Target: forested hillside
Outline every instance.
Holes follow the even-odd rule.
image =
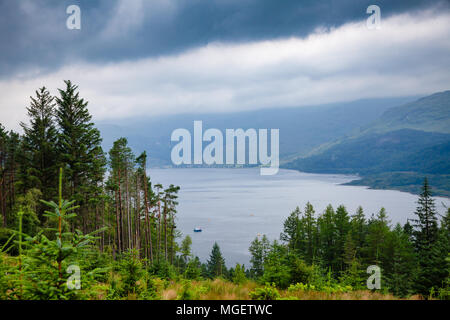
[[[450,196],[450,134],[450,91],[440,92],[410,103],[389,109],[377,120],[368,126],[364,126],[354,132],[353,135],[341,138],[323,145],[306,157],[302,157],[288,163],[284,167],[308,172],[331,173],[345,173],[360,174],[363,179],[350,183],[356,185],[368,185],[375,188],[394,188],[419,194],[421,182],[427,174],[430,178],[430,182],[438,195]]]

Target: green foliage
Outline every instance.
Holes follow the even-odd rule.
[[[25,234],[35,234],[39,232],[40,226],[40,221],[36,213],[39,205],[39,200],[42,196],[41,190],[33,188],[28,190],[25,195],[18,196],[16,200],[15,211],[23,213],[22,218],[22,229]],[[18,215],[15,215],[12,224],[13,228],[18,228],[19,220]]]
[[[249,293],[250,298],[253,300],[276,300],[280,298],[280,295],[274,284],[269,284],[267,283],[264,287],[260,288],[257,288],[253,291]]]
[[[46,88],[44,87],[36,91],[36,98],[31,97],[31,101],[30,105],[27,109],[29,120],[29,125],[21,123],[24,133],[22,144],[22,152],[19,157],[21,164],[21,173],[20,171],[21,183],[20,188],[25,192],[31,189],[38,189],[48,199],[53,199],[57,193],[57,184],[54,177],[57,172],[57,152],[56,148],[57,134],[57,129],[55,123],[55,106],[54,99]],[[34,210],[39,209],[37,212],[40,218],[43,212],[43,207],[36,208],[35,206]]]
[[[425,178],[422,191],[418,201],[418,206],[415,213],[417,217],[414,221],[414,230],[413,234],[414,238],[414,242],[420,268],[415,284],[417,291],[425,296],[429,294],[431,289],[437,284],[439,285],[442,280],[437,271],[442,267],[442,261],[439,256],[439,254],[436,255],[435,247],[437,243],[439,234],[435,206],[427,180]]]
[[[78,87],[74,85],[71,81],[65,81],[65,89],[59,89],[59,97],[54,98],[57,104],[56,113],[56,122],[59,128],[57,140],[58,164],[64,168],[66,172],[68,187],[64,189],[68,198],[76,200],[80,207],[79,213],[81,213],[77,222],[81,225],[89,219],[87,210],[90,206],[89,199],[97,196],[101,193],[100,184],[103,180],[106,162],[103,151],[101,147],[101,141],[100,132],[96,129],[91,121],[92,117],[87,108],[88,103],[79,96]]]
[[[208,273],[211,278],[215,278],[217,277],[224,276],[227,274],[227,270],[225,265],[225,261],[220,250],[220,249],[219,245],[215,242],[212,249],[209,260],[207,262],[208,269]]]
[[[264,263],[268,252],[270,248],[270,244],[268,239],[266,235],[263,235],[261,240],[257,237],[253,240],[250,246],[249,251],[251,255],[250,261],[252,266],[251,265],[250,274],[252,278],[257,279],[263,275],[264,271]]]
[[[360,290],[366,289],[366,285],[367,273],[363,269],[359,261],[355,257],[350,263],[347,268],[342,274],[340,278],[340,284],[347,288],[354,288]]]
[[[184,278],[192,280],[197,280],[201,278],[202,271],[201,267],[201,263],[197,256],[196,258],[190,260],[187,264],[184,274]]]
[[[192,239],[191,238],[188,234],[183,240],[181,246],[181,253],[183,261],[186,262],[188,258],[191,254]]]
[[[246,282],[247,280],[245,273],[245,269],[243,265],[241,268],[240,264],[236,264],[236,265],[233,271],[232,272],[232,282],[236,284],[242,284]]]
[[[77,230],[73,233],[63,231],[63,225],[71,218],[77,216],[70,212],[77,208],[72,201],[62,200],[62,171],[61,169],[59,183],[59,203],[42,201],[46,205],[53,209],[53,211],[46,211],[46,216],[58,226],[48,230],[55,232],[54,238],[49,238],[41,232],[32,237],[23,232],[23,218],[26,214],[22,210],[18,212],[18,231],[14,231],[15,243],[18,248],[18,269],[14,269],[15,285],[9,297],[13,299],[26,299],[61,300],[83,298],[83,292],[69,288],[66,284],[71,275],[68,266],[78,265],[77,258],[81,252],[89,249],[89,245],[95,241],[94,233],[85,235]],[[83,287],[89,287],[93,270],[80,279]]]
[[[152,265],[150,265],[148,269],[148,273],[153,276],[155,276],[161,279],[169,280],[177,278],[176,277],[176,271],[175,267],[168,262],[164,260],[154,262]]]
[[[139,299],[146,300],[156,300],[160,298],[157,291],[157,287],[154,279],[150,276],[149,276],[147,272],[145,279],[145,289],[140,293],[139,298]]]
[[[422,281],[429,283],[429,289],[434,288],[434,295],[445,296],[445,285],[448,274],[447,263],[445,259],[450,247],[450,212],[443,219],[439,231],[432,222],[428,222],[435,244],[424,251],[423,257],[419,257],[413,241],[422,228],[419,228],[416,221],[415,229],[408,223],[403,227],[398,224],[392,230],[384,207],[377,215],[366,221],[362,208],[358,208],[357,213],[350,218],[344,206],[339,206],[336,212],[329,206],[317,219],[310,232],[306,232],[307,220],[314,221],[312,215],[302,217],[298,208],[286,219],[283,232],[280,237],[286,243],[281,245],[275,240],[265,254],[263,272],[260,281],[264,283],[273,283],[278,287],[284,289],[293,284],[300,283],[320,291],[327,290],[332,292],[331,286],[350,287],[355,290],[366,290],[367,270],[368,265],[376,265],[381,268],[381,280],[383,292],[390,292],[400,297],[407,297],[417,292],[418,274]],[[307,233],[318,236],[314,238],[313,263],[308,263],[305,259],[308,255]],[[433,211],[431,197],[427,200],[421,199],[418,212]],[[257,238],[250,248],[252,255],[261,245]],[[430,265],[428,269],[423,269],[419,263],[421,258]],[[429,276],[425,276],[424,270],[428,270]],[[421,226],[427,225],[423,219]],[[325,276],[323,269],[329,270]],[[305,211],[314,212],[307,207]],[[427,216],[434,216],[432,212]]]
[[[290,249],[294,250],[298,250],[300,246],[300,242],[302,237],[301,222],[301,212],[299,207],[297,207],[284,222],[283,231],[280,235],[280,240],[287,244]]]
[[[142,287],[137,284],[138,280],[144,275],[144,270],[141,262],[137,255],[137,251],[130,250],[130,251],[123,253],[118,262],[118,271],[122,278],[122,286],[120,292],[120,296],[127,296],[131,293],[136,294],[140,294],[142,291]]]
[[[291,270],[287,260],[288,252],[286,247],[280,244],[276,241],[274,241],[268,254],[264,262],[264,273],[261,279],[261,282],[266,283],[274,283],[278,287],[283,288],[287,288],[290,283],[291,279]]]

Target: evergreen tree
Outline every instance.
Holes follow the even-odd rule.
[[[116,220],[117,242],[117,247],[120,253],[121,252],[131,247],[131,239],[130,225],[129,208],[127,198],[128,174],[134,161],[134,156],[130,147],[129,148],[127,139],[122,137],[113,142],[113,146],[109,152],[109,163],[112,171],[110,177],[112,187],[115,193]]]
[[[432,270],[433,276],[432,274],[435,289],[440,288],[445,288],[447,284],[447,280],[449,276],[450,261],[447,259],[450,252],[450,210],[449,208],[445,216],[443,216],[440,227],[438,233],[438,237],[436,242],[431,249],[431,259],[435,262],[431,265],[433,269]]]
[[[191,238],[188,234],[183,240],[181,244],[181,255],[182,259],[185,263],[188,261],[188,257],[190,257],[191,253],[192,238]]]
[[[385,209],[381,208],[377,216],[369,221],[368,232],[366,239],[366,244],[364,248],[365,258],[367,265],[376,265],[382,268],[383,266],[383,256],[382,252],[385,247],[389,232],[389,223]]]
[[[242,284],[246,282],[247,280],[245,272],[245,267],[237,263],[235,267],[232,271],[232,279],[233,283],[238,284]]]
[[[80,207],[79,211],[82,220],[81,223],[84,231],[89,228],[87,224],[89,220],[88,213],[90,199],[95,199],[101,190],[106,161],[101,145],[101,139],[100,134],[91,121],[92,117],[87,108],[88,102],[81,98],[77,91],[78,87],[72,84],[71,81],[65,81],[66,86],[65,90],[59,89],[59,97],[56,97],[57,108],[56,111],[56,121],[60,130],[57,141],[58,159],[60,166],[64,167],[68,178],[68,198],[76,200]]]
[[[333,265],[333,270],[341,272],[340,271],[344,270],[344,259],[345,245],[346,239],[351,227],[350,220],[348,213],[345,207],[341,204],[336,210],[334,217],[334,224],[336,228],[335,253],[335,259]]]
[[[295,258],[297,256],[294,254],[290,254],[286,246],[280,244],[275,240],[271,245],[271,246],[264,261],[264,272],[262,277],[261,282],[270,284],[275,283],[275,285],[281,288],[286,288],[292,283],[291,272],[292,272],[291,267],[294,263],[289,261],[289,257]]]
[[[225,261],[222,255],[219,245],[215,242],[212,249],[209,259],[207,262],[208,269],[208,273],[211,278],[214,278],[222,276],[226,276],[226,272],[227,272],[225,264]]]
[[[352,239],[353,239],[356,251],[356,256],[360,258],[361,252],[361,250],[364,245],[366,236],[367,234],[367,229],[366,220],[364,214],[363,208],[361,206],[357,208],[357,212],[351,218],[351,231]]]
[[[404,225],[403,228],[403,230],[410,240],[413,241],[413,238],[414,228],[410,222],[408,218],[407,221]]]
[[[438,227],[435,206],[427,179],[425,178],[421,193],[418,202],[418,206],[415,212],[417,219],[414,220],[414,233],[413,231],[416,252],[419,260],[419,271],[416,282],[416,291],[427,297],[432,287],[438,287],[441,285],[439,275],[436,274],[436,270],[443,267],[439,264],[440,260],[433,251],[433,247],[436,245],[438,238]]]
[[[175,216],[177,212],[176,207],[178,204],[177,200],[180,187],[171,184],[168,188],[164,190],[163,205],[164,204],[163,208],[164,236],[164,256],[166,260],[170,260],[171,263],[173,263],[173,258],[175,254],[176,249],[176,245],[175,238],[179,235],[176,231]]]
[[[196,257],[188,261],[184,274],[184,277],[187,279],[196,280],[200,278],[202,273],[202,265],[198,257]]]
[[[270,248],[270,244],[265,234],[260,241],[258,237],[253,240],[249,249],[251,256],[250,260],[251,264],[250,273],[252,277],[258,279],[263,275],[264,269],[264,262],[268,252]]]
[[[38,188],[46,199],[53,199],[56,195],[56,185],[54,177],[58,171],[56,159],[57,159],[56,145],[57,137],[57,131],[54,120],[55,110],[55,106],[54,99],[46,88],[43,87],[36,92],[36,98],[31,97],[31,101],[30,105],[27,109],[29,120],[29,124],[21,123],[24,133],[23,139],[22,170],[21,177],[23,192],[26,192],[32,188]],[[44,210],[38,210],[40,218]]]
[[[417,270],[417,263],[413,245],[408,235],[401,226],[400,224],[397,224],[395,228],[389,234],[384,252],[384,269],[385,279],[390,292],[397,296],[404,297],[413,293],[413,285],[414,275]]]
[[[17,177],[19,168],[18,162],[19,156],[22,152],[21,147],[20,136],[13,131],[7,132],[0,123],[0,216],[2,217],[3,227],[8,227],[10,219],[13,214],[13,210],[17,194],[16,185],[18,185]]]
[[[324,264],[326,268],[332,267],[335,260],[336,233],[335,218],[335,212],[332,206],[328,205],[326,209],[322,215],[318,218],[319,236],[320,249],[321,259]]]
[[[7,171],[5,167],[6,166],[7,150],[8,136],[6,131],[4,127],[0,124],[0,215],[2,220],[2,224],[5,229],[7,226],[7,215],[5,202],[5,198],[6,190],[4,181],[6,180],[6,173]]]
[[[296,251],[300,250],[301,244],[302,232],[301,227],[301,212],[298,206],[289,216],[284,222],[283,232],[280,235],[280,240],[287,244],[289,249]]]
[[[314,216],[315,211],[312,205],[308,202],[305,207],[304,216],[300,224],[304,226],[304,239],[302,244],[302,248],[304,248],[304,259],[308,264],[312,264],[314,260],[317,246],[317,237],[318,237],[316,220]]]

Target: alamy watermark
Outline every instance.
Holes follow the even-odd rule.
[[[70,290],[80,290],[81,288],[81,271],[79,266],[77,265],[71,265],[67,268],[66,272],[72,275],[66,280],[67,288]]]
[[[381,270],[380,266],[372,265],[367,268],[367,273],[371,275],[369,277],[367,280],[367,288],[370,290],[379,289],[377,290],[381,289]]]
[[[219,129],[211,128],[203,132],[203,125],[202,121],[194,121],[193,140],[189,130],[182,128],[177,129],[172,132],[171,139],[172,142],[179,142],[172,148],[171,155],[171,160],[174,165],[225,165],[260,165],[260,175],[274,175],[278,173],[279,167],[279,129],[270,129],[270,142],[268,138],[269,129],[248,129],[244,131],[243,129],[225,129],[225,142],[223,133]],[[204,148],[203,142],[210,142]],[[268,151],[270,147],[270,156]]]
[[[366,13],[368,14],[372,14],[367,18],[366,23],[368,29],[372,30],[376,29],[377,30],[381,29],[381,10],[379,6],[375,5],[371,5],[367,8]]]
[[[66,12],[66,13],[70,15],[67,19],[66,22],[66,27],[70,30],[80,30],[81,28],[81,10],[79,6],[77,5],[71,5],[67,7]]]

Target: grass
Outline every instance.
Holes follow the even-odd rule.
[[[170,281],[164,284],[164,280],[156,280],[158,289],[158,298],[161,300],[251,300],[250,293],[257,288],[262,286],[252,281],[248,281],[244,284],[237,284],[221,279],[193,281],[189,282],[189,297],[183,299],[183,292],[186,291],[186,285],[178,281]],[[405,299],[401,299],[390,294],[375,291],[363,290],[344,292],[329,293],[321,291],[299,290],[295,291],[289,290],[278,290],[280,297],[277,299],[288,300],[423,300],[418,294]],[[98,291],[92,299],[105,299],[108,286],[103,284],[91,289]],[[138,300],[137,294],[129,294],[128,297],[122,298],[126,300]]]
[[[160,300],[251,300],[251,292],[258,288],[263,288],[264,286],[253,281],[249,280],[244,283],[238,284],[222,279],[206,280],[163,280],[158,278],[154,278],[155,296],[151,299]],[[288,300],[403,300],[390,294],[377,291],[361,290],[345,292],[335,292],[331,293],[322,291],[294,289],[296,290],[287,290],[276,289],[279,295],[277,299]],[[121,299],[124,300],[135,300],[144,299],[137,293],[130,293],[124,297],[112,297],[108,296],[111,285],[110,283],[105,283],[97,282],[88,289],[81,288],[83,299],[96,300]],[[17,267],[17,259],[4,255],[3,263]],[[113,280],[120,286],[122,280],[120,274],[112,273],[109,281]],[[137,291],[141,291],[146,289],[146,283],[141,279],[136,284]],[[414,295],[405,300],[422,300],[422,296]]]

